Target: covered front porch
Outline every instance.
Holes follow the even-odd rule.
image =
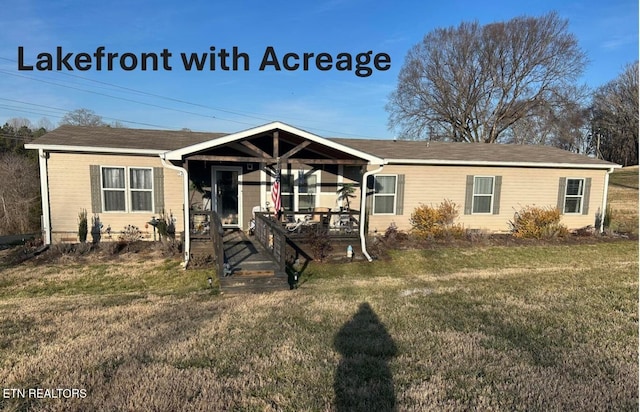
[[[265,248],[274,250],[274,239],[284,235],[292,243],[311,232],[320,233],[326,236],[358,239],[363,221],[361,195],[362,181],[368,165],[381,160],[335,142],[281,123],[271,124],[204,142],[168,153],[167,159],[187,170],[189,186],[187,197],[190,239],[209,238],[212,225],[211,214],[215,213],[219,218],[222,229],[240,230],[264,240]],[[272,191],[277,179],[279,183],[280,209],[275,211]],[[271,232],[264,238],[258,234],[267,232]],[[281,265],[286,261],[275,258]]]

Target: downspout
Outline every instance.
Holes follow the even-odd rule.
[[[38,154],[40,177],[41,200],[42,206],[42,217],[43,243],[46,245],[50,245],[52,241],[50,210],[48,184],[48,176],[47,159],[49,155],[43,149],[39,149]]]
[[[189,183],[187,170],[182,167],[174,165],[166,161],[165,157],[167,153],[163,153],[159,156],[164,167],[177,171],[183,176],[183,198],[184,234],[183,244],[184,258],[183,266],[186,270],[190,257],[190,227],[189,204]]]
[[[377,169],[369,171],[364,173],[363,178],[363,183],[361,189],[361,196],[360,219],[359,231],[360,236],[361,248],[363,254],[367,259],[370,263],[373,260],[366,250],[366,233],[364,233],[365,227],[364,223],[366,218],[366,206],[367,184],[368,177],[376,173],[378,173],[383,170],[384,164],[381,164]]]
[[[607,201],[608,193],[609,178],[610,174],[615,170],[613,168],[609,168],[605,176],[604,187],[604,192],[602,202],[601,217],[600,228],[596,229],[600,231],[600,233],[604,232],[604,218],[606,214]]]

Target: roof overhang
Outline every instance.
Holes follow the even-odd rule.
[[[384,159],[378,157],[344,145],[292,126],[279,122],[273,122],[268,124],[245,130],[225,136],[171,151],[166,152],[164,156],[166,160],[182,160],[185,156],[221,146],[248,138],[252,136],[258,135],[272,131],[279,130],[293,134],[312,142],[328,147],[367,161],[374,164],[384,164]]]
[[[148,149],[119,148],[109,147],[81,146],[56,145],[26,144],[24,146],[25,149],[33,149],[51,152],[73,152],[96,153],[125,154],[146,155],[150,156],[159,155],[165,152],[164,150]]]
[[[599,169],[613,169],[620,168],[623,166],[612,163],[607,164],[569,163],[535,162],[516,162],[494,161],[479,161],[457,160],[421,159],[386,159],[385,164],[421,165],[466,166],[495,167],[517,167],[540,168],[548,168]]]

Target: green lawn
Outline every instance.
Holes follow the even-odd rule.
[[[175,261],[163,260],[141,262],[25,264],[0,271],[0,378],[3,388],[85,388],[85,399],[38,399],[0,398],[1,410],[280,410],[289,411],[358,410],[638,410],[638,241],[627,241],[499,247],[438,247],[432,250],[393,252],[388,262],[309,265],[297,290],[250,296],[225,297],[207,288],[207,271],[182,271]]]

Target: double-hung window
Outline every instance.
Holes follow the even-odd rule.
[[[101,167],[101,179],[102,209],[105,212],[153,212],[153,175],[152,168],[118,167]]]
[[[395,214],[397,186],[397,175],[376,175],[374,181],[373,204],[373,214]]]
[[[129,168],[129,184],[131,204],[131,211],[153,211],[153,197],[152,168]]]
[[[567,214],[571,213],[575,213],[577,214],[582,213],[583,200],[584,194],[584,179],[576,179],[568,178],[566,181],[565,197],[564,204],[564,210],[563,212]]]
[[[494,177],[475,176],[473,186],[473,213],[483,214],[484,213],[492,213],[494,190]]]
[[[126,212],[126,184],[125,180],[126,176],[124,167],[102,167],[102,190],[103,206],[102,210],[106,212],[112,212],[117,211]]]

